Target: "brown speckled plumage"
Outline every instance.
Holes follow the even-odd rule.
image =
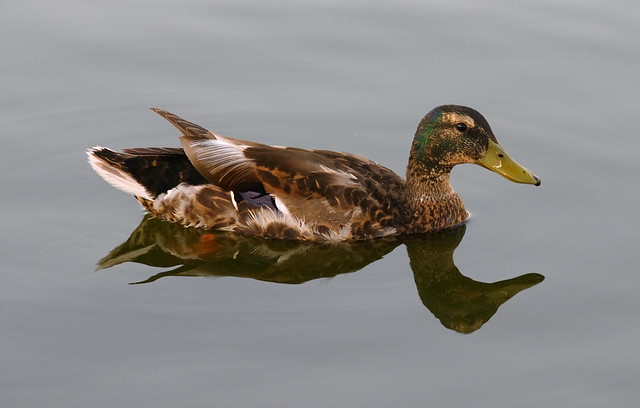
[[[344,153],[273,146],[223,137],[166,111],[151,108],[180,130],[182,148],[148,148],[126,149],[121,153],[100,147],[89,149],[89,160],[93,168],[111,184],[134,195],[146,210],[156,217],[189,226],[235,232],[269,238],[316,241],[366,239],[393,235],[419,233],[451,227],[464,221],[469,216],[461,200],[449,185],[449,173],[454,164],[475,162],[486,153],[488,140],[496,140],[482,115],[469,108],[444,105],[431,111],[420,124],[413,143],[405,180],[387,168],[367,159]],[[469,131],[461,133],[455,126],[464,122]]]

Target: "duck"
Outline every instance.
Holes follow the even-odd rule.
[[[460,197],[450,185],[450,171],[458,164],[470,163],[480,165],[514,182],[540,186],[541,179],[509,156],[495,137],[487,120],[477,110],[459,105],[441,105],[429,111],[419,123],[411,145],[405,178],[369,159],[348,153],[269,145],[222,136],[162,109],[150,107],[179,130],[181,147],[162,147],[130,148],[119,151],[97,146],[87,150],[89,165],[109,184],[132,195],[151,216],[188,227],[230,232],[269,239],[325,242],[372,239],[419,234],[451,228],[465,222],[470,217]]]

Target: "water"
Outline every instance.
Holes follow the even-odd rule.
[[[7,406],[307,406],[432,406],[567,407],[635,406],[637,399],[638,280],[637,276],[638,138],[634,119],[638,114],[640,12],[634,2],[522,2],[518,4],[461,2],[325,2],[321,5],[292,2],[87,2],[65,1],[49,4],[28,1],[3,4],[0,22],[3,53],[0,106],[3,140],[0,207],[2,211],[0,350],[0,400]],[[130,285],[173,270],[182,263],[159,267],[127,262],[94,272],[97,263],[129,236],[143,218],[136,201],[100,180],[85,162],[84,149],[97,144],[112,147],[177,146],[176,131],[145,107],[159,106],[229,136],[274,144],[348,151],[369,157],[403,174],[414,128],[427,110],[444,103],[464,104],[482,111],[510,155],[542,177],[542,187],[517,185],[476,166],[455,168],[452,183],[473,215],[454,253],[455,280],[469,290],[523,275],[536,278],[469,334],[460,334],[442,317],[452,296],[428,283],[433,266],[416,264],[420,251],[444,256],[436,239],[426,249],[399,242],[376,251],[369,264],[327,268],[297,284],[281,284],[257,275],[215,278],[164,275],[150,284]],[[200,269],[183,275],[208,275]]]

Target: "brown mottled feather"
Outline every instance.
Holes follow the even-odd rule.
[[[303,155],[300,149],[276,149],[276,161],[269,155],[275,149],[249,148],[244,153],[255,162],[258,170],[258,176],[264,184],[267,191],[280,199],[294,216],[303,217],[312,214],[318,224],[350,227],[353,235],[359,237],[375,235],[375,231],[396,227],[400,219],[403,180],[390,170],[373,162],[342,153],[323,151],[304,151]],[[279,152],[290,153],[286,159],[282,160]],[[276,167],[279,162],[284,165]]]
[[[173,222],[177,222],[187,226],[200,227],[223,230],[233,230],[238,220],[238,214],[230,198],[229,192],[210,184],[194,186],[183,183],[160,195],[154,200],[139,199],[144,208],[152,214],[160,218]]]

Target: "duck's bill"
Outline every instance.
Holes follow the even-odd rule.
[[[489,145],[486,155],[482,159],[478,160],[477,164],[497,173],[514,182],[528,184],[532,184],[538,186],[541,184],[541,179],[528,169],[522,166],[512,159],[510,157],[499,144],[498,144],[489,139]]]

